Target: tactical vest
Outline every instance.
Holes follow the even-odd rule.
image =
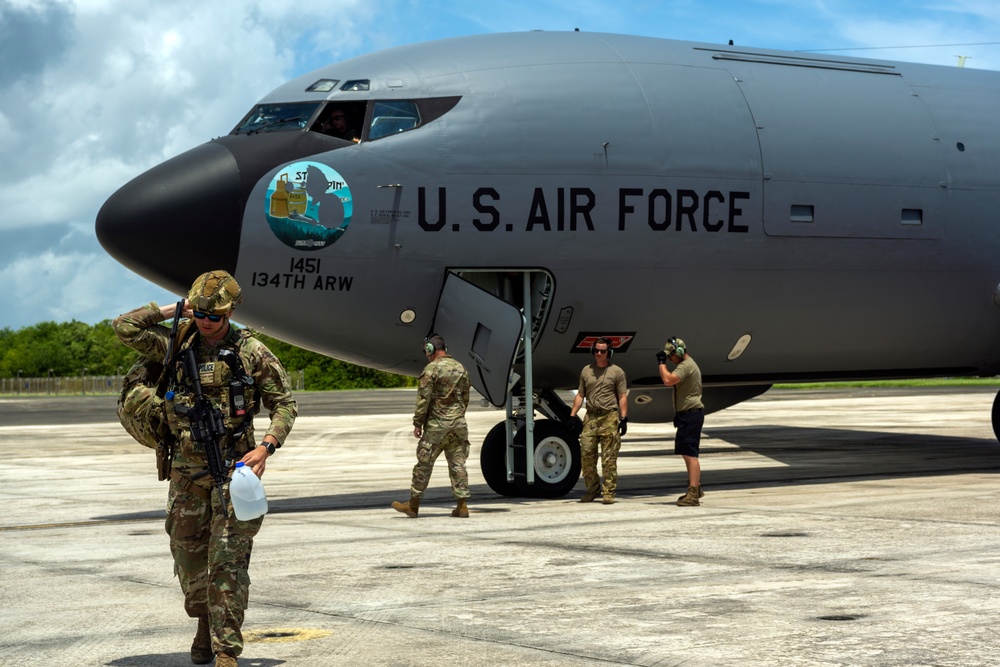
[[[227,450],[234,447],[242,454],[252,448],[253,418],[260,408],[260,402],[254,381],[246,372],[250,360],[245,356],[243,343],[251,336],[247,330],[239,330],[234,340],[221,341],[209,360],[198,359],[198,375],[202,392],[216,410],[228,435],[225,442],[219,443]],[[175,437],[190,430],[189,418],[176,411],[177,406],[191,407],[195,400],[194,382],[178,361],[170,371],[167,385],[174,393],[171,400],[165,402],[165,415],[169,428]],[[178,355],[197,342],[197,337],[192,337],[179,348]],[[227,356],[224,351],[233,353]]]

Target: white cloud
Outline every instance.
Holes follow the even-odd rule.
[[[126,271],[109,271],[105,256],[97,249],[63,252],[47,249],[33,256],[26,256],[15,260],[0,269],[0,281],[5,287],[0,303],[3,319],[0,326],[10,326],[10,322],[19,322],[13,328],[43,321],[68,321],[74,319],[87,322],[94,322],[109,319],[151,300],[168,302],[172,299],[166,291],[149,285],[145,280]]]
[[[296,57],[289,45],[301,41],[310,10],[350,8],[357,3],[298,2],[292,21],[280,3],[231,0],[207,3],[188,0],[166,4],[109,0],[103,3],[82,2],[69,4],[76,11],[74,29],[61,58],[47,63],[39,77],[13,84],[0,101],[0,144],[4,156],[15,156],[0,184],[0,198],[11,204],[0,223],[0,230],[15,230],[21,226],[66,222],[72,206],[93,212],[115,187],[156,163],[229,131],[258,98],[293,75]],[[325,25],[321,13],[319,23],[332,44],[342,24]],[[26,193],[59,193],[58,197],[22,196]],[[53,3],[41,3],[55,13]],[[132,174],[123,174],[124,165]]]

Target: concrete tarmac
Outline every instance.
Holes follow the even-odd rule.
[[[995,389],[870,389],[853,391],[778,390],[706,418],[702,455],[704,497],[701,508],[674,505],[685,486],[683,462],[672,455],[672,426],[630,424],[619,462],[619,502],[581,504],[582,483],[564,500],[523,500],[500,497],[485,486],[477,459],[482,439],[502,413],[479,407],[470,410],[472,517],[453,519],[445,464],[439,460],[419,520],[409,519],[389,508],[392,499],[406,499],[415,446],[410,420],[413,390],[299,394],[300,416],[286,446],[270,459],[264,480],[271,508],[254,546],[242,665],[433,666],[443,665],[576,666],[809,666],[996,665],[1000,654],[998,575],[1000,560],[1000,451],[989,421]],[[153,453],[133,442],[116,421],[113,397],[0,399],[0,665],[187,666],[196,624],[185,615],[163,527],[166,484],[156,481]]]

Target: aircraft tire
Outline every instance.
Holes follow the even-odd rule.
[[[535,448],[534,462],[535,482],[529,485],[521,478],[515,479],[515,485],[519,496],[538,498],[560,498],[565,496],[574,488],[580,477],[581,467],[579,439],[562,424],[553,420],[546,419],[534,422],[534,434]],[[515,436],[515,445],[524,443],[526,436],[522,428]]]
[[[499,422],[488,433],[485,438],[481,449],[480,460],[481,471],[489,487],[495,492],[503,496],[510,497],[519,495],[515,485],[507,480],[506,463],[505,457],[506,451],[506,443],[505,422]]]
[[[993,403],[991,419],[995,437],[1000,441],[1000,392],[998,392]]]

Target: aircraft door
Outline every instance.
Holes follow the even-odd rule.
[[[580,455],[577,437],[566,424],[570,410],[552,391],[533,392],[532,354],[535,340],[541,335],[554,294],[554,279],[545,269],[451,269],[446,276],[432,329],[446,340],[450,353],[468,369],[472,384],[494,407],[506,407],[506,419],[495,426],[484,440],[480,458],[484,478],[493,490],[504,495],[520,495],[538,497],[562,497],[572,489],[580,476]],[[512,394],[515,363],[523,364],[523,377],[517,378],[517,397]],[[536,423],[533,416],[536,409],[549,418]]]
[[[504,407],[512,368],[519,349],[524,331],[524,317],[518,308],[463,279],[450,271],[445,280],[434,321],[433,330],[444,338],[448,346],[449,353],[468,369],[471,383],[495,407]]]

